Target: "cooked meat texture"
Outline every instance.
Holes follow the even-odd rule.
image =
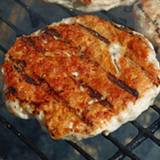
[[[135,4],[133,8],[133,12],[135,24],[135,29],[141,33],[150,40],[153,44],[155,46],[159,48],[160,46],[160,1],[158,0],[141,0]],[[160,52],[160,48],[158,52],[159,54]]]
[[[102,10],[106,10],[106,11],[113,8],[120,6],[128,6],[133,4],[136,0],[44,0],[44,1],[52,3],[56,3],[64,6],[65,7],[72,9],[74,9],[85,12],[93,12]]]
[[[41,29],[30,35],[19,37],[6,55],[5,62],[1,69],[5,81],[4,90],[6,97],[5,102],[8,110],[18,117],[25,118],[36,117],[40,122],[49,132],[53,139],[65,139],[75,141],[94,136],[103,132],[106,135],[115,130],[126,122],[134,119],[152,104],[160,89],[159,84],[159,77],[160,75],[159,64],[156,59],[154,50],[150,42],[141,35],[124,27],[108,21],[102,20],[96,16],[86,15],[65,19],[58,23],[54,23]]]

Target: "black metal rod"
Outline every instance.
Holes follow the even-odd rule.
[[[68,9],[60,5],[57,5],[66,12],[71,16],[73,17],[78,15],[72,10],[74,9]]]
[[[146,139],[145,135],[144,137],[141,133],[137,135],[126,147],[131,150],[133,150],[138,146],[144,141],[146,140]],[[121,160],[125,158],[125,155],[119,150],[109,159],[112,160]]]
[[[132,150],[134,150],[136,148],[143,142],[148,138],[141,133],[137,133],[139,134],[128,144],[127,145],[128,148]]]
[[[73,142],[69,141],[66,141],[74,148],[82,155],[84,155],[82,156],[88,160],[96,160],[94,158],[81,148],[80,146]]]
[[[32,23],[32,27],[36,27],[39,26],[39,25],[41,22],[45,24],[50,24],[40,15],[42,14],[40,14],[32,8],[24,3],[23,1],[19,0],[13,0],[16,2],[20,5],[29,13],[30,19]]]
[[[16,36],[18,37],[23,35],[26,34],[26,33],[18,28],[9,21],[4,17],[3,18],[1,14],[0,16],[0,20],[2,20],[4,22],[11,28],[16,32]]]
[[[7,49],[0,44],[0,50],[1,50],[5,53],[9,52],[8,51],[8,49]]]
[[[153,134],[153,130],[152,130],[149,128],[144,128],[136,121],[132,121],[134,122],[131,122],[139,131],[140,132],[145,135],[147,135],[145,136],[151,139],[151,140],[155,142],[159,147],[160,145],[160,140],[156,138]],[[159,126],[160,128],[160,124],[159,122]]]
[[[114,15],[111,13],[109,12],[111,11],[101,11],[108,19],[115,23],[125,26],[130,29],[133,30],[134,30],[134,28],[127,26],[127,22],[126,19],[122,18],[118,18]]]
[[[37,146],[36,148],[34,144],[33,144],[24,137],[17,129],[8,122],[5,118],[0,115],[0,122],[13,133],[22,141],[32,150],[43,160],[49,160],[49,158],[45,155],[38,149],[37,150]]]
[[[136,148],[148,138],[147,135],[144,134],[144,131],[142,134],[141,129],[138,134],[131,142],[126,145],[127,148],[131,150],[134,150]],[[159,128],[160,124],[160,118],[159,118],[151,124],[150,127],[148,127],[150,131],[152,134],[156,132],[160,127]],[[120,150],[116,152],[112,157],[112,159],[116,160],[114,159],[119,160],[125,158],[124,154],[120,151]],[[136,125],[135,126],[137,129]],[[155,143],[157,144],[156,141]]]
[[[157,120],[152,123],[153,124],[149,126],[150,131],[153,133],[155,133],[160,127],[160,116]]]
[[[119,24],[127,26],[126,25],[126,22],[127,24],[126,19],[122,18],[118,18],[114,15],[112,14],[108,11],[101,11],[107,18],[108,16],[108,19],[114,22]]]
[[[155,105],[152,105],[151,108],[152,108],[157,112],[160,114],[160,108]]]
[[[119,148],[119,152],[120,151],[122,155],[117,157],[111,157],[109,160],[117,159],[118,160],[125,158],[125,156],[127,156],[134,160],[139,160],[139,159],[136,155],[132,153],[132,150],[131,150],[125,146],[122,145],[116,138],[111,136],[111,135],[106,136],[103,134],[104,137],[110,141]]]

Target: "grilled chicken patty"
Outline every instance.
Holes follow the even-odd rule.
[[[120,6],[128,6],[133,4],[136,0],[45,0],[43,1],[49,2],[56,3],[64,6],[68,8],[74,9],[85,12],[93,12],[102,10],[106,10],[106,11],[113,8]]]
[[[150,40],[153,44],[155,46],[159,48],[160,47],[160,1],[158,0],[141,0],[135,4],[133,8],[133,13],[135,24],[135,29],[139,32],[141,33]],[[160,53],[160,49],[158,51],[158,53]]]
[[[107,135],[115,130],[126,122],[134,119],[152,104],[160,89],[159,83],[160,83],[159,77],[160,75],[159,64],[156,59],[154,50],[150,42],[141,35],[117,24],[107,21],[101,19],[96,16],[86,15],[65,19],[61,22],[52,24],[41,29],[30,35],[20,37],[11,48],[6,55],[5,62],[1,69],[5,81],[4,90],[6,98],[5,100],[6,106],[10,112],[19,117],[24,118],[36,117],[40,122],[49,132],[53,139],[65,139],[74,141],[94,136],[103,132]]]

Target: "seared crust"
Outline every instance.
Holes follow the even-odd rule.
[[[2,68],[2,71],[6,85],[5,93],[7,98],[6,103],[8,107],[14,114],[18,115],[15,110],[19,104],[25,113],[28,112],[30,116],[34,116],[38,119],[44,119],[47,128],[51,136],[55,139],[66,138],[64,139],[75,140],[84,138],[99,134],[104,130],[107,134],[115,129],[128,120],[131,120],[135,118],[152,103],[159,90],[159,64],[155,57],[155,54],[151,45],[143,36],[111,22],[106,22],[95,16],[79,16],[67,19],[60,23],[50,25],[28,36],[23,36],[19,38],[6,55],[5,64]],[[137,111],[136,104],[140,102],[145,96],[146,92],[151,93],[146,107]],[[135,107],[136,111],[135,116],[127,115],[131,117],[125,119],[121,117],[123,112],[134,110],[134,108],[129,109],[129,105]],[[119,124],[110,130],[109,126],[115,116]],[[18,103],[18,105],[13,104],[12,102]]]

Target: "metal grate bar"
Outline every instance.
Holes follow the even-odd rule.
[[[154,138],[153,132],[150,132],[152,131],[148,128],[144,128],[136,121],[132,121],[134,122],[131,122],[139,131],[140,132],[145,135],[145,136],[149,138],[153,141],[159,146],[160,146],[160,140],[155,137]],[[159,126],[160,128],[160,123]]]
[[[128,144],[127,145],[127,146],[129,149],[134,150],[136,148],[143,142],[148,138],[141,133],[140,133]]]
[[[73,17],[78,15],[72,10],[74,9],[68,9],[60,5],[57,5],[66,12],[71,16]]]
[[[160,114],[160,108],[155,105],[152,105],[151,108],[152,108],[157,112]]]
[[[146,140],[146,137],[142,136],[142,134],[140,133],[127,145],[125,146],[127,147],[131,150],[133,150],[137,147],[144,141]],[[109,160],[121,160],[125,158],[125,155],[123,154],[122,153],[120,150],[116,152]]]
[[[83,158],[84,157],[88,160],[95,160],[93,157],[86,152],[78,145],[77,144],[70,141],[67,141],[70,145],[76,149],[82,156],[83,154]]]
[[[122,18],[118,18],[116,17],[108,11],[100,11],[112,21],[119,24],[127,26],[126,25],[127,22],[126,19]]]
[[[1,50],[5,53],[9,52],[8,51],[7,49],[0,44],[0,50]]]
[[[145,133],[140,132],[139,133],[139,134],[126,146],[133,150],[137,147],[144,141],[145,141],[148,137],[143,134]],[[153,135],[160,127],[160,116],[158,119],[151,124],[148,128]]]
[[[131,150],[125,146],[124,146],[114,137],[113,137],[110,135],[107,136],[103,135],[104,137],[110,141],[119,148],[119,152],[120,151],[122,155],[121,155],[121,159],[123,157],[124,158],[126,156],[131,157],[129,158],[138,160],[140,159],[134,154],[133,154]],[[108,160],[111,160],[116,159],[114,158],[116,157],[112,157]],[[120,157],[118,158],[119,160],[120,158]],[[116,158],[117,159],[117,156]]]
[[[145,130],[143,134],[141,131],[142,130],[139,130],[139,134],[129,143],[125,146],[130,150],[134,150],[136,148],[143,142],[148,138],[146,134],[145,136],[145,132],[146,132]],[[149,126],[151,127],[148,127],[149,130],[154,138],[155,138],[153,135],[153,133],[155,133],[160,127],[160,118],[158,118],[154,123]],[[120,150],[118,151],[113,155],[112,159],[117,160],[123,159],[125,157]],[[159,144],[159,139],[156,138],[155,140],[156,145],[157,144],[157,140]],[[137,128],[136,124],[135,127]]]
[[[160,127],[160,117],[155,121],[154,122],[149,128],[152,133],[155,133]]]
[[[122,18],[118,18],[116,17],[108,11],[101,11],[105,16],[109,18],[109,20],[110,20],[115,23],[125,26],[132,30],[135,30],[131,27],[127,26],[127,22],[126,19]]]
[[[26,34],[26,33],[19,29],[9,21],[4,17],[3,18],[0,14],[0,20],[2,20],[4,22],[11,28],[16,32],[16,36],[18,37],[23,35]]]
[[[32,27],[38,27],[41,22],[45,24],[49,24],[38,12],[34,10],[30,7],[20,0],[13,0],[16,2],[24,8],[29,14],[30,19],[32,24]]]
[[[36,146],[35,148],[35,145],[28,141],[17,129],[8,122],[5,118],[0,115],[0,122],[13,133],[22,141],[33,151],[43,160],[48,160],[50,159],[39,150],[38,150]]]

